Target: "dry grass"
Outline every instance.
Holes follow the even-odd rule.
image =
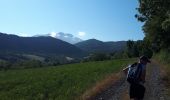
[[[95,96],[105,90],[113,84],[122,77],[122,73],[120,72],[118,73],[114,73],[108,76],[103,80],[97,83],[96,84],[95,86],[87,90],[80,98],[82,100],[93,100]]]
[[[130,100],[129,96],[128,89],[122,93],[120,100]]]
[[[170,75],[169,77],[170,73],[170,68],[169,67],[170,65],[168,64],[162,63],[158,60],[153,60],[153,62],[162,67],[160,69],[161,78],[163,83],[166,87],[168,94],[169,96],[170,94]]]
[[[152,60],[152,62],[156,63],[157,65],[159,65],[161,68],[160,68],[160,75],[161,75],[161,78],[166,84],[167,82],[169,83],[170,81],[169,79],[170,79],[169,73],[170,74],[170,69],[168,68],[168,64],[164,64],[160,62],[158,60]],[[169,82],[168,82],[169,81]]]
[[[161,72],[161,76],[163,77],[161,77],[165,85],[166,86],[170,89],[170,75],[169,77],[170,73],[170,68],[167,67],[170,65],[164,65],[163,67],[162,65]],[[170,95],[170,90],[169,92]]]
[[[166,88],[165,92],[167,95],[167,97],[170,97],[170,75],[169,77],[170,73],[170,69],[166,67],[164,71],[164,73],[165,73],[162,77],[163,82]]]

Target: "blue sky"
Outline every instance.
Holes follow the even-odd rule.
[[[85,40],[87,39],[94,38],[104,41],[112,41],[127,40],[131,39],[134,40],[143,39],[144,35],[141,28],[142,24],[136,20],[134,16],[137,12],[135,8],[138,7],[138,0],[0,0],[0,5],[1,3],[0,10],[1,15],[0,18],[0,32],[12,34],[16,34],[26,36],[30,36],[38,34],[46,34],[52,32],[61,32],[73,34],[75,36],[81,38]]]

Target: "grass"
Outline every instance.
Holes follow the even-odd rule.
[[[4,71],[0,71],[0,98],[3,100],[48,100],[46,99],[53,100],[73,100],[78,99],[80,95],[81,95],[88,89],[93,86],[104,78],[112,73],[115,73],[119,71],[126,65],[134,61],[134,59],[120,60],[121,59],[117,60],[109,61],[89,62],[85,63],[73,64],[43,68],[26,69],[18,70],[9,70],[5,72]]]
[[[154,58],[155,59],[158,61],[161,67],[161,71],[162,75],[161,74],[162,77],[161,78],[163,81],[167,89],[168,94],[170,97],[170,75],[169,77],[170,73],[170,55],[168,51],[166,50],[161,50],[161,52],[155,55]]]
[[[159,65],[160,67],[161,65],[161,70],[160,68],[161,72],[160,75],[161,73],[161,79],[166,88],[166,91],[164,92],[166,92],[168,97],[170,97],[170,75],[169,77],[170,73],[170,63],[161,62],[160,60],[156,59],[156,60]]]

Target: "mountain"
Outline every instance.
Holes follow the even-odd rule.
[[[54,32],[49,33],[48,35],[53,37],[67,42],[73,44],[83,41],[81,39],[72,35],[72,34],[60,32],[56,33]]]
[[[126,47],[126,45],[127,41],[114,41],[116,42],[110,41],[112,42],[105,42],[105,44],[110,48],[108,49],[115,51],[113,50],[117,51],[121,51],[125,49]]]
[[[3,53],[10,53],[8,52],[17,53],[23,53],[34,54],[45,55],[49,55],[54,56],[52,55],[59,56],[63,55],[65,56],[76,57],[80,57],[84,55],[85,54],[82,50],[77,47],[73,45],[58,39],[48,36],[30,37],[21,37],[14,35],[10,35],[2,33],[0,33],[0,52]]]
[[[74,44],[82,41],[83,40],[79,38],[72,35],[72,34],[60,32],[56,33],[57,32],[52,32],[47,34],[41,35],[36,35],[33,37],[46,36],[50,36],[54,38],[62,40],[71,44]]]
[[[103,53],[107,52],[108,53],[116,51],[123,51],[121,50],[125,49],[126,45],[126,41],[109,42],[105,42],[94,39],[88,39],[90,40],[83,41],[75,44],[75,45],[83,50],[91,53],[92,52],[99,52]]]

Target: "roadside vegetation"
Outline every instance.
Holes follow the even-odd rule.
[[[158,60],[159,60],[160,63],[163,64],[161,70],[165,69],[164,70],[164,72],[165,74],[163,78],[164,81],[166,86],[168,86],[169,91],[170,89],[170,85],[169,87],[170,79],[170,75],[169,77],[170,71],[170,53],[169,55],[170,49],[170,5],[169,7],[170,3],[169,0],[139,0],[139,7],[137,8],[138,12],[139,13],[134,16],[140,21],[144,23],[143,27],[142,27],[145,34],[145,37],[143,41],[148,44],[148,47],[151,48],[151,49],[154,54],[154,58]]]
[[[155,59],[159,62],[161,66],[162,76],[163,77],[161,77],[165,85],[168,89],[167,88],[168,92],[167,90],[169,96],[170,94],[170,75],[169,77],[170,73],[170,55],[168,51],[166,50],[162,50],[160,53],[155,55],[154,58]]]

